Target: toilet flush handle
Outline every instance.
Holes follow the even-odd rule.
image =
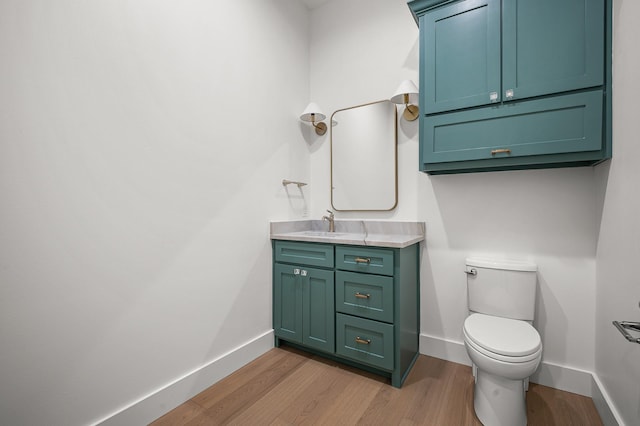
[[[468,271],[466,269],[465,272],[467,275],[473,275],[473,276],[477,275],[477,270],[473,268]]]

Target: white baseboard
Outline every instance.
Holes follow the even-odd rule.
[[[223,378],[255,359],[274,347],[274,338],[273,329],[228,352],[207,364],[193,371],[140,399],[117,411],[94,424],[103,426],[146,425],[204,390]]]
[[[530,380],[535,383],[561,390],[578,394],[583,395],[588,397],[592,397],[592,382],[593,380],[591,372],[566,366],[559,365],[546,361],[542,361],[537,371],[532,375]]]
[[[538,371],[531,376],[531,382],[551,387],[557,389],[591,397],[593,377],[590,372],[570,367],[557,365],[549,362],[543,361],[538,369]],[[467,354],[463,342],[448,340],[424,334],[420,334],[420,353],[449,361],[471,366],[471,362]]]
[[[616,409],[604,387],[595,373],[592,376],[592,398],[598,412],[604,425],[607,426],[625,426],[624,422]]]
[[[422,354],[449,361],[470,366],[471,366],[471,362],[467,354],[463,342],[454,341],[441,338],[424,334],[420,334],[419,347],[419,352]]]

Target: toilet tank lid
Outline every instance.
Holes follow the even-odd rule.
[[[486,258],[475,257],[471,258],[466,258],[466,266],[473,266],[481,268],[499,269],[504,270],[509,270],[529,272],[533,272],[537,271],[537,265],[531,262],[515,260],[501,259],[492,259]]]

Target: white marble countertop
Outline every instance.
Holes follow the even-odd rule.
[[[403,248],[425,240],[425,222],[372,221],[366,220],[335,220],[335,233],[328,232],[328,224],[320,220],[302,220],[300,221],[271,221],[270,226],[270,239],[276,240],[303,241],[368,246]]]

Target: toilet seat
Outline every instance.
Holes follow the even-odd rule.
[[[540,336],[535,328],[525,321],[474,313],[465,320],[463,330],[465,341],[477,351],[491,358],[505,362],[519,363],[531,361],[539,357],[542,351],[542,346]]]

